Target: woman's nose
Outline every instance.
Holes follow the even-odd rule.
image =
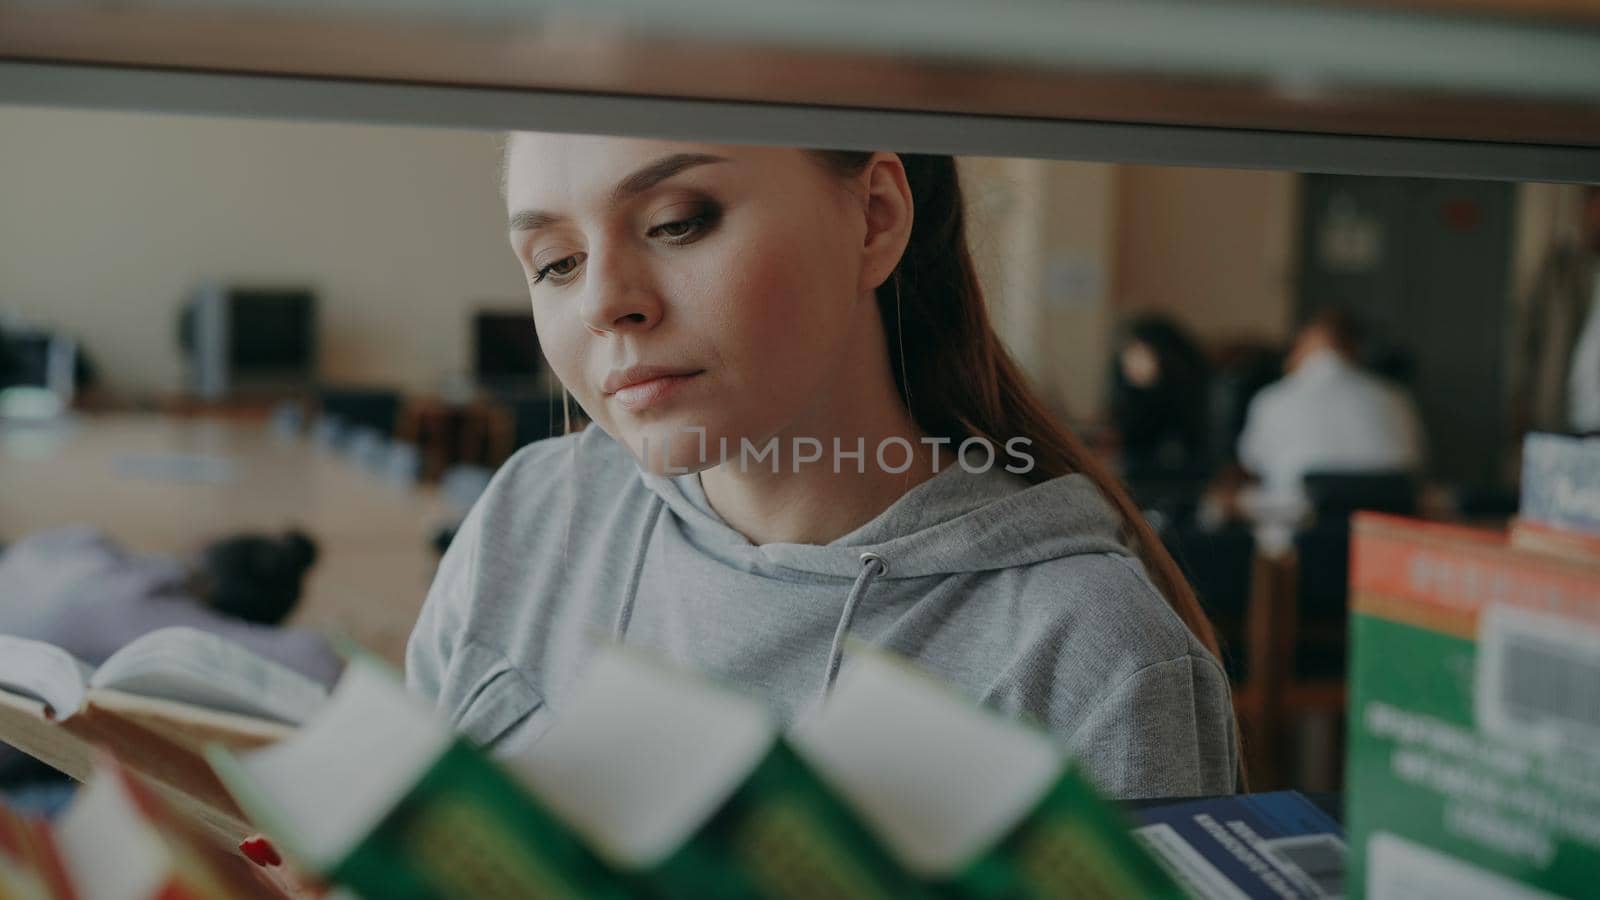
[[[588,329],[598,336],[605,336],[627,329],[644,331],[654,327],[660,321],[662,309],[661,298],[647,274],[620,256],[591,266],[588,295],[585,299],[583,316]]]

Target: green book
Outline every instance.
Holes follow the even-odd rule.
[[[1165,870],[1130,836],[1130,823],[1069,765],[1058,745],[1043,732],[984,710],[908,665],[879,651],[856,652],[829,700],[791,735],[802,756],[842,793],[902,864],[937,896],[967,898],[1152,898],[1184,896]]]
[[[612,868],[629,873],[642,892],[668,898],[780,897],[882,900],[919,896],[918,887],[838,797],[786,743],[767,707],[693,675],[668,668],[635,651],[607,646],[594,658],[562,713],[527,753],[508,763],[546,806],[561,816]]]
[[[1600,896],[1600,559],[1585,561],[1520,551],[1502,534],[1363,512],[1355,518],[1351,547],[1352,647],[1345,806],[1352,853],[1347,881],[1351,898],[1374,900],[1534,900]]]
[[[334,884],[343,885],[365,897],[398,900],[429,898],[617,898],[633,896],[627,885],[502,768],[448,729],[423,702],[407,694],[392,673],[380,664],[360,656],[352,661],[324,707],[298,732],[275,745],[238,755],[213,747],[207,757],[242,809],[291,859]]]

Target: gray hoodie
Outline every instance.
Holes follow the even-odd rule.
[[[663,476],[642,472],[628,451],[596,426],[583,432],[530,445],[507,462],[467,518],[444,557],[407,650],[407,680],[414,690],[434,699],[460,732],[506,754],[531,742],[560,710],[597,641],[612,638],[643,646],[763,699],[787,725],[823,696],[836,675],[847,636],[899,653],[982,704],[1035,723],[1056,735],[1102,789],[1117,797],[1185,796],[1233,792],[1238,761],[1229,686],[1219,665],[1175,615],[1120,539],[1117,514],[1084,476],[1069,475],[1033,486],[997,465],[979,473],[954,465],[914,488],[870,522],[827,545],[753,544],[721,520],[707,502],[697,475]]]

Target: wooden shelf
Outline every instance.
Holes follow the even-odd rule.
[[[0,101],[444,124],[715,137],[763,142],[868,144],[899,136],[898,148],[1043,156],[1335,170],[1349,170],[1600,182],[1600,5],[1554,0],[1401,0],[1397,3],[1258,3],[1056,0],[990,4],[889,0],[858,4],[804,0],[781,5],[615,0],[580,7],[563,0],[524,10],[487,0],[453,3],[445,14],[422,3],[332,0],[319,3],[240,0],[203,6],[139,0],[110,5],[0,1]],[[388,90],[345,94],[342,112],[287,90],[331,83]]]

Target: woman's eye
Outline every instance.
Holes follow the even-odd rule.
[[[696,225],[696,220],[682,220],[677,222],[667,223],[658,227],[654,230],[669,237],[679,237],[690,233]]]
[[[648,235],[652,237],[661,236],[678,243],[686,243],[688,239],[695,238],[707,230],[714,216],[706,211],[683,219],[661,224],[650,229]]]
[[[576,255],[562,258],[539,268],[532,280],[532,284],[539,284],[549,276],[554,275],[558,278],[571,274],[575,270],[577,263]]]

